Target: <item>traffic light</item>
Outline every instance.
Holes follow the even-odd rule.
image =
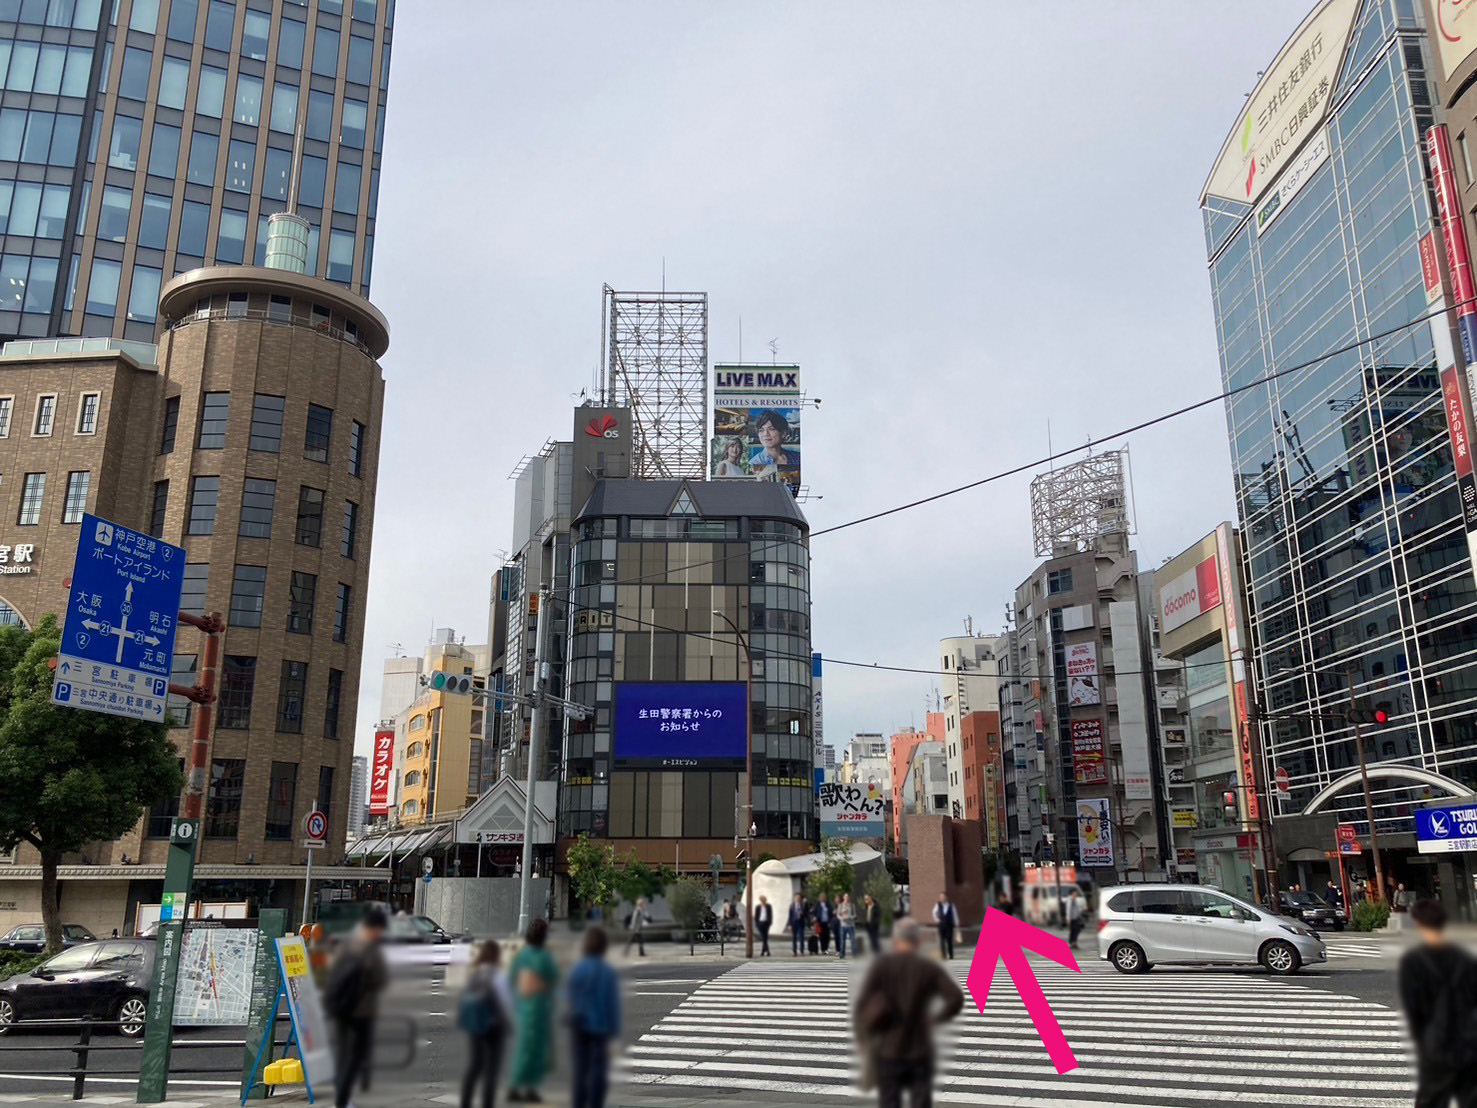
[[[1361,724],[1386,725],[1389,721],[1389,715],[1384,709],[1361,706],[1354,706],[1348,710],[1347,717],[1350,723]]]
[[[439,671],[430,675],[428,682],[428,687],[434,691],[465,695],[470,693],[472,689],[472,679],[468,676],[454,675]]]
[[[1223,793],[1223,802],[1225,814],[1228,819],[1234,818],[1237,810],[1236,795],[1234,791],[1227,791]]]

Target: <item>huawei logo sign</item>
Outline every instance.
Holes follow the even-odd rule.
[[[597,419],[590,419],[585,430],[585,434],[590,437],[612,439],[619,437],[618,422],[613,416],[607,414]]]

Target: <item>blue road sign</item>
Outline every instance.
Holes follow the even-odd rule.
[[[158,723],[164,719],[185,560],[183,549],[88,514],[83,519],[52,695],[52,703]]]

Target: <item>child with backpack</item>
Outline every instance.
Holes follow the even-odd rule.
[[[1447,1108],[1454,1100],[1459,1108],[1477,1108],[1477,964],[1468,953],[1446,941],[1447,912],[1439,900],[1418,900],[1409,912],[1423,942],[1403,955],[1399,968],[1399,991],[1417,1053],[1418,1071],[1417,1108]]]
[[[492,1108],[513,1007],[511,994],[500,966],[500,946],[495,940],[487,940],[481,947],[469,971],[465,989],[459,1002],[458,1025],[469,1037],[469,1062],[462,1085],[461,1108],[471,1108],[478,1084],[482,1087],[481,1108]]]

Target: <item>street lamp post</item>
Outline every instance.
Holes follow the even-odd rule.
[[[745,700],[746,734],[746,796],[745,807],[748,817],[745,862],[746,883],[745,894],[745,957],[751,959],[754,955],[753,932],[753,841],[757,828],[754,819],[753,803],[752,708],[753,680],[753,661],[748,637],[730,617],[715,609],[712,614],[726,623],[732,629],[745,656],[746,672],[746,696]]]

